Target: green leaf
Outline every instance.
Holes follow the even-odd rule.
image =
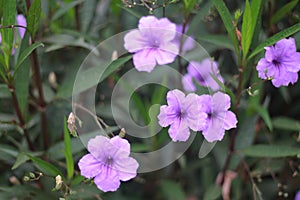
[[[231,50],[234,50],[234,48],[231,42],[229,41],[227,36],[225,35],[202,35],[197,39],[204,41],[217,45],[219,47],[223,47],[227,48]]]
[[[16,74],[19,68],[28,56],[37,48],[41,46],[44,47],[43,43],[42,43],[39,42],[35,43],[28,47],[23,51],[22,51],[20,56],[18,58],[16,66],[15,64],[15,69],[14,73]]]
[[[10,93],[9,89],[6,84],[0,84],[0,98],[10,98],[11,97],[11,93]]]
[[[282,18],[288,14],[286,13],[288,13],[297,5],[298,1],[299,0],[292,0],[292,1],[288,3],[278,10],[272,17],[270,21],[270,25],[272,25],[277,22]]]
[[[251,8],[248,0],[246,0],[245,8],[243,16],[242,31],[242,43],[243,57],[246,58],[246,56],[250,47],[252,39],[253,33],[253,26],[255,23],[256,22],[252,21],[252,17]]]
[[[184,0],[185,10],[186,14],[189,15],[194,8],[196,3],[198,2],[195,0]]]
[[[250,55],[248,58],[249,59],[253,57],[259,53],[264,50],[264,47],[270,46],[274,44],[278,41],[291,35],[299,31],[300,31],[300,23],[294,25],[293,26],[286,29],[285,29],[269,38],[265,41],[261,43],[255,49]]]
[[[7,1],[3,2],[3,8],[2,6],[3,12],[3,24],[1,25],[5,26],[14,25],[16,20],[16,0],[9,0],[11,1]],[[12,28],[3,28],[5,29],[1,29],[2,33],[2,43],[4,43],[8,45],[8,51],[10,55],[13,44],[14,36],[14,32]]]
[[[22,164],[29,160],[29,157],[24,153],[20,153],[17,157],[17,158],[14,164],[11,169],[14,170],[20,166]]]
[[[56,20],[62,16],[72,8],[81,3],[85,1],[86,0],[76,0],[78,1],[73,1],[65,6],[61,7],[53,16],[51,20],[53,21]]]
[[[5,0],[0,0],[0,18],[1,20],[3,16],[3,12],[4,2]]]
[[[80,28],[83,33],[87,33],[89,29],[89,28],[94,16],[95,8],[97,6],[96,3],[97,3],[96,0],[90,0],[88,1],[84,1],[84,2],[81,8],[80,17]]]
[[[300,130],[300,122],[296,120],[286,117],[278,117],[274,118],[272,122],[275,129],[278,129],[291,131],[295,131],[299,132]]]
[[[185,198],[185,196],[184,191],[183,191],[181,186],[177,183],[173,181],[167,180],[162,180],[160,184],[160,187],[162,194],[165,197],[162,199],[169,200],[184,200]]]
[[[34,0],[31,5],[28,12],[27,23],[27,29],[31,34],[34,39],[35,35],[35,34],[38,29],[40,21],[41,11],[41,0]]]
[[[213,200],[217,199],[221,196],[222,192],[222,188],[221,187],[214,184],[215,185],[211,185],[205,193],[204,198],[204,200]]]
[[[28,154],[27,155],[41,171],[46,174],[50,176],[54,176],[54,177],[58,175],[61,175],[62,177],[62,173],[53,165],[37,157],[34,157]]]
[[[68,179],[72,179],[72,178],[74,174],[74,163],[72,155],[71,141],[69,132],[68,130],[66,118],[64,120],[64,154],[66,159],[67,173]]]
[[[236,50],[238,46],[238,42],[237,37],[235,33],[235,29],[232,23],[233,21],[230,13],[223,0],[212,0],[220,15],[227,31],[234,45],[234,46]]]
[[[272,131],[273,131],[273,125],[269,114],[267,109],[264,107],[257,105],[258,106],[254,106],[256,107],[254,108],[256,112],[260,115],[266,124],[269,130]]]
[[[273,145],[253,145],[255,146],[251,146],[244,149],[242,149],[242,153],[247,156],[252,157],[264,157],[277,158],[291,156],[296,156],[300,154],[300,148],[293,147],[289,146]]]

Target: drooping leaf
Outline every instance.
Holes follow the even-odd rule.
[[[290,1],[290,2],[286,4],[275,13],[272,17],[270,21],[270,25],[272,25],[277,22],[285,16],[297,5],[298,1],[299,0],[294,0]]]
[[[34,0],[31,5],[28,12],[27,21],[27,29],[30,33],[33,38],[35,37],[35,34],[38,29],[40,21],[41,11],[41,0]]]
[[[294,119],[293,119],[286,117],[277,117],[272,120],[272,123],[275,129],[286,130],[291,131],[295,131],[299,132],[300,130],[300,122]]]
[[[247,147],[243,149],[242,148],[242,153],[247,156],[252,157],[264,157],[277,158],[291,156],[295,156],[300,155],[300,148],[288,146],[274,145],[254,145],[252,146]]]
[[[60,170],[59,170],[53,165],[48,162],[45,161],[37,157],[32,156],[28,154],[27,155],[34,163],[42,172],[48,175],[52,176],[56,177],[54,176],[61,175],[62,177],[62,174]]]
[[[250,58],[249,59],[253,57],[259,53],[264,50],[264,47],[270,46],[274,44],[278,41],[289,36],[290,36],[295,33],[299,31],[300,31],[300,23],[298,23],[286,29],[285,29],[269,38],[265,41],[261,43],[255,49],[250,55],[248,58]]]
[[[64,153],[66,161],[67,169],[67,173],[68,179],[71,179],[73,177],[74,173],[74,163],[72,155],[72,151],[70,135],[68,129],[66,119],[64,119]]]

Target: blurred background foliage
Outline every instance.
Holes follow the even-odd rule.
[[[221,73],[233,100],[238,84],[238,71],[237,56],[213,1],[199,0],[190,1],[170,0],[159,0],[152,4],[146,1],[112,0],[42,0],[38,30],[32,39],[36,42],[40,42],[45,45],[36,49],[45,106],[45,116],[40,115],[39,92],[34,77],[36,72],[28,68],[34,64],[32,55],[26,59],[16,76],[16,91],[26,124],[34,149],[29,149],[24,136],[24,127],[20,127],[15,108],[9,89],[2,79],[0,85],[0,199],[56,199],[63,197],[70,199],[105,199],[114,200],[155,199],[186,200],[207,199],[221,199],[222,188],[216,184],[217,175],[222,171],[228,152],[231,134],[227,133],[223,141],[217,143],[212,152],[204,158],[199,159],[197,154],[204,138],[198,133],[192,145],[180,159],[171,165],[161,170],[139,175],[134,180],[122,184],[120,189],[114,193],[103,193],[93,184],[81,177],[77,165],[78,160],[86,153],[85,147],[78,138],[71,137],[69,141],[64,126],[64,120],[71,111],[71,98],[74,81],[79,67],[91,50],[103,41],[120,32],[136,28],[140,17],[151,14],[160,17],[166,16],[175,23],[182,24],[186,20],[189,26],[188,34],[195,38],[219,64]],[[229,170],[234,170],[239,174],[230,182],[232,199],[292,199],[300,188],[299,172],[300,168],[299,156],[300,128],[300,83],[287,87],[275,88],[268,82],[263,83],[257,78],[256,63],[264,55],[263,51],[249,62],[249,77],[246,81],[238,112],[239,124],[235,147],[236,151],[229,165]],[[288,1],[282,0],[263,0],[262,5],[262,16],[255,22],[260,27],[250,47],[250,52],[259,44],[271,36],[293,25],[300,23],[300,5],[297,0]],[[127,71],[133,67],[132,62],[128,61],[123,65],[117,66],[115,72],[99,84],[95,100],[97,113],[110,127],[111,131],[119,132],[119,128],[115,127],[110,108],[110,97],[115,82]],[[137,124],[147,124],[150,120],[148,110],[152,104],[158,103],[163,104],[167,90],[157,85],[148,85],[141,88],[132,96],[131,113]],[[166,128],[152,139],[138,139],[129,137],[133,151],[142,152],[161,147],[170,140]],[[245,1],[227,0],[225,2],[233,17],[238,9],[242,14],[245,6]],[[28,17],[28,5],[33,1],[17,0],[15,12]],[[62,174],[65,186],[55,191],[55,175]],[[22,50],[22,42],[20,47],[16,49],[16,53],[10,57],[11,65],[18,62],[19,54]],[[71,152],[71,158],[74,162],[73,167],[68,165],[64,149]],[[300,43],[300,32],[293,34],[299,51]],[[242,17],[236,20],[237,29],[241,31]],[[191,54],[185,56],[196,59],[197,55]],[[22,41],[29,42],[29,36],[25,36]],[[43,132],[48,136],[45,144]],[[74,175],[67,175],[74,168]],[[265,145],[253,148],[253,144]],[[8,2],[2,1],[2,8]],[[191,8],[186,5],[194,2]],[[171,65],[177,69],[176,63]]]

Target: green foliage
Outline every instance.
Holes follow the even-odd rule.
[[[72,179],[72,178],[74,174],[74,163],[72,155],[72,151],[71,144],[70,134],[68,130],[66,118],[64,121],[64,153],[66,160],[67,169],[67,173],[68,179]]]
[[[256,157],[262,157],[277,158],[291,156],[295,156],[300,155],[300,148],[288,146],[272,145],[264,145],[260,144],[262,145],[254,145],[246,148],[242,150],[242,153],[247,156]]]
[[[285,29],[269,38],[263,42],[258,45],[249,56],[248,59],[252,58],[253,57],[259,53],[264,50],[264,47],[270,46],[274,44],[281,39],[285,38],[292,35],[293,34],[299,31],[300,31],[300,23],[299,23]]]
[[[163,194],[164,199],[169,200],[183,200],[185,199],[185,195],[180,185],[177,183],[173,181],[168,180],[164,180],[160,182],[160,187],[162,191],[162,196]]]
[[[58,175],[62,175],[62,172],[52,164],[50,164],[50,163],[43,160],[37,157],[32,156],[29,154],[26,155],[33,161],[37,168],[39,168],[41,171],[43,173],[50,176],[56,177]]]
[[[270,25],[272,25],[277,22],[281,19],[286,16],[287,12],[288,13],[297,5],[298,1],[299,0],[294,0],[290,1],[290,2],[286,4],[275,13],[272,17],[270,21]]]
[[[33,1],[30,7],[28,12],[27,23],[27,29],[30,33],[33,38],[34,38],[37,30],[38,30],[40,21],[41,11],[41,0],[33,0]]]

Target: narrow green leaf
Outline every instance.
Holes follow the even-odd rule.
[[[0,18],[1,20],[3,16],[3,12],[4,2],[5,0],[0,0]]]
[[[217,45],[219,47],[223,47],[227,48],[231,50],[234,50],[234,48],[231,42],[229,41],[227,36],[225,35],[202,35],[197,39],[204,41]]]
[[[96,2],[97,4],[96,0],[91,0],[87,1],[84,1],[84,2],[81,8],[80,17],[80,28],[83,33],[87,33],[88,31],[94,16],[95,12]]]
[[[300,148],[288,146],[274,145],[254,145],[243,149],[242,148],[242,153],[247,156],[252,157],[264,157],[277,158],[291,156],[296,156],[300,154]]]
[[[292,0],[292,1],[288,3],[278,10],[272,17],[270,21],[270,25],[272,25],[277,22],[282,18],[288,14],[286,13],[288,13],[297,5],[298,1],[299,0]]]
[[[273,125],[269,114],[266,108],[265,108],[261,106],[257,105],[255,108],[255,110],[262,118],[266,124],[269,130],[272,131],[273,131]]]
[[[77,5],[85,1],[86,0],[76,0],[78,1],[73,1],[65,6],[61,7],[53,16],[51,20],[53,21],[56,20],[62,16],[71,9]]]
[[[66,159],[67,173],[68,179],[72,179],[72,178],[74,174],[74,163],[72,155],[71,141],[69,132],[68,130],[66,118],[64,120],[64,154]]]
[[[14,164],[11,169],[14,170],[20,166],[22,164],[28,161],[29,159],[29,157],[24,153],[20,153],[17,157],[17,158]]]
[[[61,175],[62,177],[62,174],[60,170],[59,170],[53,165],[37,157],[32,156],[28,154],[27,155],[34,163],[42,172],[48,175],[52,176],[56,177],[54,176]]]
[[[298,23],[286,29],[285,29],[269,38],[265,41],[261,43],[255,49],[250,55],[248,58],[249,59],[253,57],[259,53],[264,50],[264,47],[270,46],[274,44],[278,41],[289,36],[290,36],[295,33],[299,31],[300,31],[300,23]]]
[[[3,8],[2,6],[3,12],[3,24],[1,25],[5,26],[14,25],[16,20],[16,0],[9,0],[11,1],[7,1],[3,2]],[[6,29],[1,29],[2,33],[2,43],[5,43],[7,46],[8,44],[8,51],[10,54],[13,44],[14,36],[14,32],[12,28],[4,28]]]
[[[19,68],[28,56],[37,48],[41,46],[44,47],[44,45],[42,43],[38,42],[36,43],[35,43],[30,46],[24,50],[18,58],[17,63],[15,67],[15,69],[14,73],[16,74]]]
[[[40,21],[41,11],[41,0],[34,0],[31,5],[28,12],[27,23],[27,29],[31,34],[34,39],[35,34],[38,29]]]
[[[274,127],[274,128],[278,129],[291,131],[295,131],[299,132],[300,130],[300,122],[296,120],[286,117],[276,117],[278,118],[274,118],[272,122]]]
[[[24,57],[24,61],[22,58],[22,62],[19,65],[17,71],[14,71],[13,77],[14,81],[17,98],[20,106],[21,111],[25,117],[27,112],[28,102],[29,86],[31,77],[30,76],[30,63],[29,59]],[[28,48],[28,42],[30,38],[30,35],[28,31],[26,31],[24,37],[21,42],[20,51],[20,52],[24,52]],[[17,60],[19,61],[21,57],[20,53]]]
[[[245,8],[243,16],[242,29],[242,44],[243,56],[245,59],[248,52],[249,48],[250,47],[253,34],[253,24],[256,22],[252,22],[252,17],[251,8],[248,0],[246,0]]]
[[[9,89],[6,84],[0,84],[0,98],[7,98],[11,97],[11,93],[10,93]]]
[[[212,0],[220,15],[227,31],[235,47],[238,47],[238,42],[237,37],[235,33],[235,29],[232,23],[233,21],[230,13],[223,0]]]

